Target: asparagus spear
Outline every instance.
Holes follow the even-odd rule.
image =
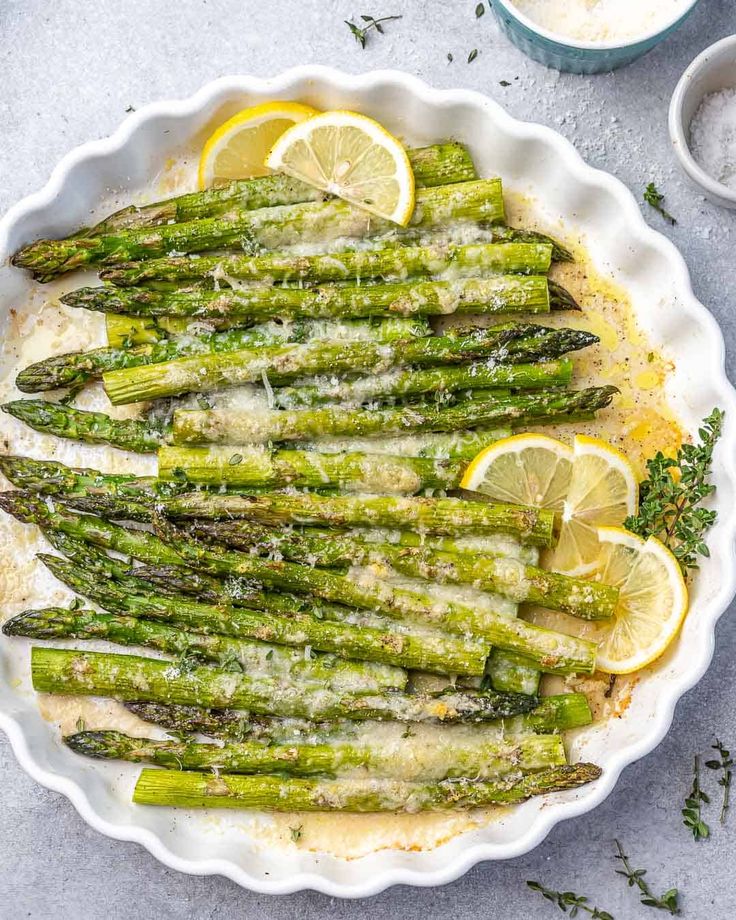
[[[58,531],[78,540],[156,565],[182,565],[183,561],[179,554],[154,535],[142,529],[127,529],[92,515],[81,515],[70,512],[56,505],[50,508],[46,501],[33,494],[17,490],[0,493],[0,508],[22,522],[36,524],[46,531]]]
[[[193,356],[133,369],[113,370],[103,375],[105,389],[113,404],[127,403],[190,392],[205,392],[246,383],[261,382],[265,373],[274,385],[308,375],[366,372],[380,373],[398,365],[431,366],[441,364],[461,364],[474,359],[493,360],[503,364],[526,363],[560,355],[593,343],[597,339],[588,333],[570,329],[553,330],[531,324],[509,323],[460,335],[433,336],[399,343],[330,343],[321,341],[302,344],[287,344],[215,354]]]
[[[38,392],[64,387],[76,387],[98,377],[107,371],[165,362],[188,356],[224,353],[283,343],[322,340],[338,341],[401,342],[409,338],[431,335],[431,330],[426,320],[397,318],[382,320],[350,320],[335,322],[307,320],[284,323],[269,322],[247,329],[237,329],[229,332],[192,335],[129,347],[96,349],[86,352],[74,352],[47,358],[22,369],[16,377],[16,386],[23,392]]]
[[[407,781],[434,781],[454,777],[471,776],[481,781],[496,779],[512,772],[527,773],[566,764],[564,745],[559,737],[552,735],[537,735],[508,739],[471,733],[462,744],[456,736],[452,745],[448,744],[440,730],[430,733],[435,746],[428,750],[425,735],[406,737],[400,726],[390,726],[390,738],[379,734],[380,741],[366,744],[330,743],[319,745],[266,745],[252,741],[219,745],[192,741],[154,740],[130,736],[117,731],[81,731],[64,738],[64,742],[77,753],[101,759],[115,759],[183,770],[244,774],[283,773],[296,776],[342,773],[360,769],[368,770],[373,777],[395,777]]]
[[[55,461],[7,455],[0,457],[0,471],[14,485],[21,489],[55,497],[82,510],[94,510],[101,498],[105,500],[107,510],[114,514],[116,503],[120,502],[120,513],[130,520],[149,521],[151,516],[151,506],[164,498],[190,491],[191,487],[185,479],[173,477],[169,480],[152,477],[137,477],[131,474],[104,474],[94,469],[72,468]]]
[[[432,433],[380,438],[323,439],[295,443],[295,448],[316,451],[320,453],[354,453],[389,454],[395,456],[413,456],[437,459],[458,460],[471,460],[485,447],[498,440],[511,435],[511,428],[495,428],[458,431],[449,433]]]
[[[326,403],[357,407],[364,403],[382,399],[430,393],[440,393],[502,387],[530,390],[543,389],[568,385],[572,379],[573,365],[568,358],[534,364],[497,365],[488,361],[474,362],[458,367],[442,367],[417,370],[396,369],[381,375],[347,380],[326,376],[294,386],[281,388],[274,392],[274,404],[280,408],[291,409],[310,407]]]
[[[229,672],[207,666],[184,670],[177,669],[171,662],[135,656],[41,647],[31,649],[32,680],[35,691],[68,695],[108,696],[123,701],[148,701],[220,708],[235,707],[255,713],[321,720],[348,718],[352,720],[385,719],[406,722],[485,722],[527,712],[534,708],[537,698],[520,695],[453,690],[435,694],[410,694],[400,691],[389,691],[375,695],[337,694],[331,691],[306,689],[299,684]]]
[[[365,543],[355,536],[335,534],[324,530],[293,531],[277,530],[247,521],[194,523],[189,531],[196,536],[215,540],[244,550],[319,566],[353,565],[387,566],[406,575],[439,583],[468,584],[509,597],[518,603],[525,602],[567,612],[584,619],[606,619],[614,614],[619,590],[602,584],[545,571],[510,558],[444,552],[425,547],[413,548],[383,544]]]
[[[61,580],[74,590],[107,609],[131,617],[163,620],[180,628],[202,633],[302,647],[306,646],[348,658],[375,662],[380,666],[390,665],[391,679],[396,681],[396,668],[406,667],[435,673],[482,674],[489,649],[488,642],[445,634],[437,630],[390,631],[344,622],[338,623],[295,612],[284,616],[268,615],[244,608],[215,607],[182,599],[130,594],[125,587],[107,583],[100,585],[99,580],[76,565],[54,556],[40,554],[38,558]]]
[[[349,491],[413,494],[428,489],[450,489],[458,486],[466,465],[462,462],[353,453],[336,455],[320,454],[310,451],[271,451],[261,448],[192,448],[170,447],[159,450],[159,476],[164,479],[172,479],[183,473],[190,483],[233,488],[268,487],[279,488],[287,486],[316,488],[337,487]]]
[[[533,796],[578,788],[601,777],[601,768],[589,763],[579,763],[573,766],[562,766],[494,783],[465,779],[444,780],[435,784],[373,779],[329,779],[285,778],[269,775],[247,776],[225,774],[214,776],[191,772],[145,769],[140,773],[132,799],[138,804],[186,807],[221,807],[296,812],[414,812],[470,808],[499,804],[519,803]]]
[[[203,444],[210,443],[253,444],[311,439],[322,437],[361,437],[424,431],[448,432],[481,426],[512,424],[522,417],[542,424],[548,416],[558,417],[583,411],[597,411],[609,405],[618,389],[610,386],[588,388],[578,391],[551,391],[543,393],[525,393],[491,399],[468,399],[449,406],[418,404],[390,408],[366,409],[344,408],[333,406],[296,410],[260,410],[240,411],[232,409],[174,410],[172,436],[175,444]]]
[[[94,470],[70,468],[53,461],[37,461],[21,457],[0,457],[0,470],[17,487],[55,496],[88,511],[104,504],[112,517],[119,499],[122,513],[129,514],[129,500],[135,503],[134,520],[150,520],[150,507],[159,500],[188,490],[187,483],[235,487],[276,487],[293,486],[319,488],[339,486],[350,491],[413,493],[428,488],[456,488],[466,464],[462,462],[360,454],[324,455],[308,451],[273,451],[263,448],[162,448],[159,454],[159,478],[100,473]]]
[[[242,671],[252,676],[259,674],[269,677],[286,677],[306,685],[319,686],[338,692],[375,693],[385,689],[405,689],[407,674],[400,668],[369,661],[349,661],[333,655],[316,654],[305,657],[304,652],[264,642],[236,639],[225,636],[195,633],[162,623],[149,621],[132,616],[110,615],[89,610],[52,607],[38,610],[29,610],[6,621],[2,628],[3,635],[45,639],[73,638],[89,640],[104,639],[122,645],[143,646],[180,656],[183,662],[211,661],[227,670]]]
[[[515,312],[546,313],[553,309],[577,309],[568,293],[543,276],[496,275],[485,278],[464,278],[448,281],[416,280],[392,283],[324,285],[316,288],[274,286],[263,282],[248,283],[238,289],[207,290],[191,289],[168,291],[107,286],[82,288],[65,294],[61,299],[66,305],[108,313],[123,313],[132,315],[201,318],[241,317],[260,321],[275,317],[294,319],[311,317],[334,318],[483,314],[493,314]]]
[[[376,724],[369,722],[356,723],[345,720],[329,723],[316,723],[305,720],[281,719],[270,717],[252,717],[245,713],[229,709],[206,709],[201,707],[142,702],[129,702],[124,705],[138,717],[178,733],[200,733],[215,738],[232,741],[258,740],[270,744],[298,743],[303,744],[323,743],[335,739],[368,741],[375,736]],[[534,709],[525,714],[487,727],[488,731],[500,731],[507,735],[522,734],[532,731],[554,733],[585,726],[592,722],[592,715],[585,695],[580,693],[566,693],[542,698]],[[451,738],[459,731],[464,733],[466,728],[446,725],[440,729]],[[414,729],[418,736],[425,730],[417,725]],[[486,730],[475,725],[473,731]]]
[[[555,673],[584,672],[593,670],[595,665],[595,644],[509,618],[503,604],[473,602],[465,603],[438,597],[430,591],[409,589],[393,585],[364,570],[346,575],[283,561],[275,562],[239,552],[207,549],[159,520],[157,528],[192,567],[220,577],[242,576],[251,578],[269,588],[316,596],[328,601],[380,612],[400,620],[420,623],[463,635],[470,634],[487,640],[490,645],[517,652],[547,672]]]
[[[511,653],[497,649],[493,649],[489,657],[486,668],[486,673],[492,687],[499,692],[516,692],[535,695],[539,692],[541,673],[538,669],[525,663]]]
[[[419,530],[423,533],[457,535],[464,531],[479,534],[508,533],[534,545],[551,546],[554,541],[554,514],[548,511],[515,505],[507,505],[453,498],[429,498],[362,495],[358,496],[327,496],[305,493],[270,493],[259,495],[237,495],[191,492],[165,501],[162,506],[167,514],[175,518],[203,518],[210,519],[239,518],[277,526],[284,523],[311,524],[328,523],[337,527],[372,526]]]
[[[153,259],[143,263],[136,262],[105,269],[101,273],[102,279],[118,286],[127,287],[140,284],[165,282],[178,284],[200,282],[237,285],[241,281],[287,281],[324,282],[380,278],[386,281],[402,281],[409,277],[482,276],[493,274],[546,274],[550,267],[554,247],[548,242],[515,242],[458,244],[438,242],[429,245],[409,246],[385,246],[380,248],[351,250],[333,254],[297,255],[290,252],[248,255],[223,255]]]
[[[282,174],[275,174],[251,179],[236,180],[226,185],[214,187],[141,206],[133,205],[119,210],[96,225],[88,233],[95,235],[142,227],[153,227],[174,222],[183,222],[248,210],[313,201],[321,201],[328,197],[325,193],[301,181]],[[464,145],[451,142],[407,150],[417,187],[433,187],[477,179],[472,160]]]
[[[35,430],[65,438],[73,439],[95,444],[107,444],[125,450],[141,453],[155,451],[164,441],[164,434],[161,427],[153,423],[135,419],[116,420],[103,413],[77,409],[70,406],[41,399],[24,399],[2,404],[2,410]]]
[[[40,281],[48,281],[61,273],[91,265],[117,263],[128,260],[147,259],[169,255],[172,251],[187,253],[232,247],[243,248],[254,246],[276,249],[305,240],[320,242],[347,237],[364,238],[395,229],[389,222],[339,200],[331,200],[257,209],[236,214],[231,218],[223,216],[165,225],[118,231],[97,236],[72,237],[65,240],[39,240],[24,247],[13,258],[13,265],[31,270]],[[410,228],[436,227],[457,220],[497,223],[505,219],[500,179],[487,179],[417,190],[415,210],[410,222]]]

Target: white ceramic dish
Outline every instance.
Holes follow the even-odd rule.
[[[698,187],[715,203],[730,209],[736,209],[736,191],[722,184],[711,176],[700,166],[691,153],[689,142],[690,127],[692,120],[705,96],[723,89],[736,87],[736,35],[731,35],[717,42],[706,49],[693,60],[678,83],[671,100],[669,111],[669,131],[675,153],[682,168],[694,184]]]
[[[349,861],[299,848],[268,849],[238,830],[237,812],[216,823],[206,816],[131,806],[130,791],[137,768],[82,760],[60,745],[55,729],[41,718],[34,694],[21,690],[12,678],[29,670],[26,645],[1,642],[0,726],[7,733],[20,764],[39,782],[66,795],[89,824],[108,836],[140,842],[159,859],[182,872],[224,875],[251,889],[276,894],[310,887],[337,896],[368,896],[392,884],[438,885],[454,879],[481,860],[513,858],[535,847],[558,821],[590,811],[611,792],[622,769],[653,749],[666,734],[678,699],[702,677],[712,657],[715,624],[736,591],[734,548],[736,492],[736,396],[725,375],[723,338],[713,318],[694,297],[686,267],[673,245],[646,225],[632,196],[616,178],[586,166],[569,143],[549,129],[516,121],[488,98],[468,91],[437,91],[410,76],[388,71],[353,77],[322,67],[305,67],[265,80],[234,76],[213,82],[188,99],[154,104],[130,116],[112,137],[78,147],[58,165],[45,188],[16,205],[0,224],[0,312],[6,322],[9,308],[29,294],[30,283],[23,273],[9,267],[7,257],[22,244],[42,235],[63,235],[89,220],[89,213],[111,189],[120,189],[125,200],[151,180],[167,156],[188,142],[206,123],[256,101],[274,97],[299,99],[323,108],[348,107],[369,112],[416,144],[453,136],[468,143],[481,174],[500,174],[509,188],[534,195],[548,222],[582,238],[598,268],[628,288],[644,331],[677,364],[669,382],[669,395],[680,417],[691,428],[717,404],[726,410],[726,427],[714,464],[721,515],[710,536],[711,558],[705,561],[693,595],[693,609],[684,626],[682,639],[659,669],[643,676],[624,717],[585,732],[575,743],[575,756],[601,763],[604,777],[591,786],[524,804],[488,826],[455,837],[433,850],[420,852],[386,850]]]

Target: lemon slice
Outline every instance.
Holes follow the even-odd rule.
[[[265,157],[277,139],[289,128],[317,114],[317,110],[303,104],[285,101],[275,101],[257,105],[239,112],[223,124],[209,137],[203,149],[199,163],[198,178],[200,189],[226,184],[232,180],[267,175],[273,170],[264,165]]]
[[[660,657],[677,635],[688,608],[688,591],[679,565],[673,554],[656,538],[650,537],[646,540],[619,527],[600,527],[597,532],[599,544],[599,577],[602,582],[620,588],[619,602],[611,621],[599,621],[593,624],[593,632],[585,637],[598,642],[597,668],[608,673],[623,674],[638,670]]]
[[[363,115],[347,111],[329,111],[292,127],[276,141],[266,160],[267,167],[291,175],[379,216],[401,225],[407,224],[414,209],[414,175],[404,147],[376,121]]]
[[[589,574],[597,568],[600,550],[597,532],[599,526],[619,526],[630,515],[635,513],[638,503],[638,486],[635,471],[626,456],[611,445],[601,440],[580,435],[575,438],[573,449],[573,464],[569,490],[564,502],[561,526],[557,545],[546,561],[548,566],[558,572],[578,576]]]
[[[573,463],[573,452],[570,447],[551,437],[535,434],[522,434],[500,440],[481,451],[473,460],[465,471],[460,487],[487,495],[501,502],[531,505],[559,512],[563,510],[564,500],[569,488]]]

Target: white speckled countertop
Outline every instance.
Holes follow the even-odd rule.
[[[596,77],[561,76],[526,59],[501,36],[490,13],[476,20],[476,0],[385,0],[378,6],[356,6],[347,0],[95,0],[6,0],[0,6],[0,208],[4,209],[43,184],[60,156],[79,143],[111,133],[130,106],[190,93],[212,77],[239,72],[266,76],[298,63],[324,63],[356,72],[385,67],[402,68],[440,87],[468,87],[488,93],[517,117],[546,123],[570,139],[588,162],[616,174],[639,197],[647,182],[655,180],[678,224],[671,228],[642,203],[647,219],[676,243],[688,261],[697,294],[721,322],[734,370],[736,277],[733,272],[736,214],[711,206],[689,186],[673,161],[666,129],[666,110],[672,90],[685,67],[705,46],[736,30],[736,8],[731,0],[705,0],[676,36],[628,69]],[[139,846],[106,839],[87,827],[65,799],[34,784],[18,767],[4,737],[0,741],[0,920],[82,917],[87,920],[140,920],[173,918],[270,920],[354,918],[541,920],[563,915],[525,886],[527,878],[584,894],[619,920],[653,916],[615,872],[613,838],[617,836],[658,893],[673,884],[682,890],[685,920],[725,920],[733,916],[733,868],[736,863],[736,806],[725,828],[718,825],[715,805],[707,813],[714,831],[711,840],[696,844],[681,823],[680,808],[690,785],[693,754],[706,751],[716,735],[735,751],[736,625],[731,611],[721,621],[715,660],[704,680],[680,703],[670,735],[656,751],[626,771],[612,796],[596,811],[558,827],[536,851],[511,862],[480,865],[458,882],[437,890],[395,888],[365,902],[342,902],[309,892],[277,899],[251,894],[222,879],[186,877],[159,864]],[[377,15],[404,14],[361,51],[342,22],[365,12]],[[478,57],[467,65],[468,53],[477,48]]]

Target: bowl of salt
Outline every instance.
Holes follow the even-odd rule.
[[[686,70],[675,89],[669,109],[669,131],[676,155],[683,170],[712,202],[736,210],[736,34],[723,39],[703,51]]]

